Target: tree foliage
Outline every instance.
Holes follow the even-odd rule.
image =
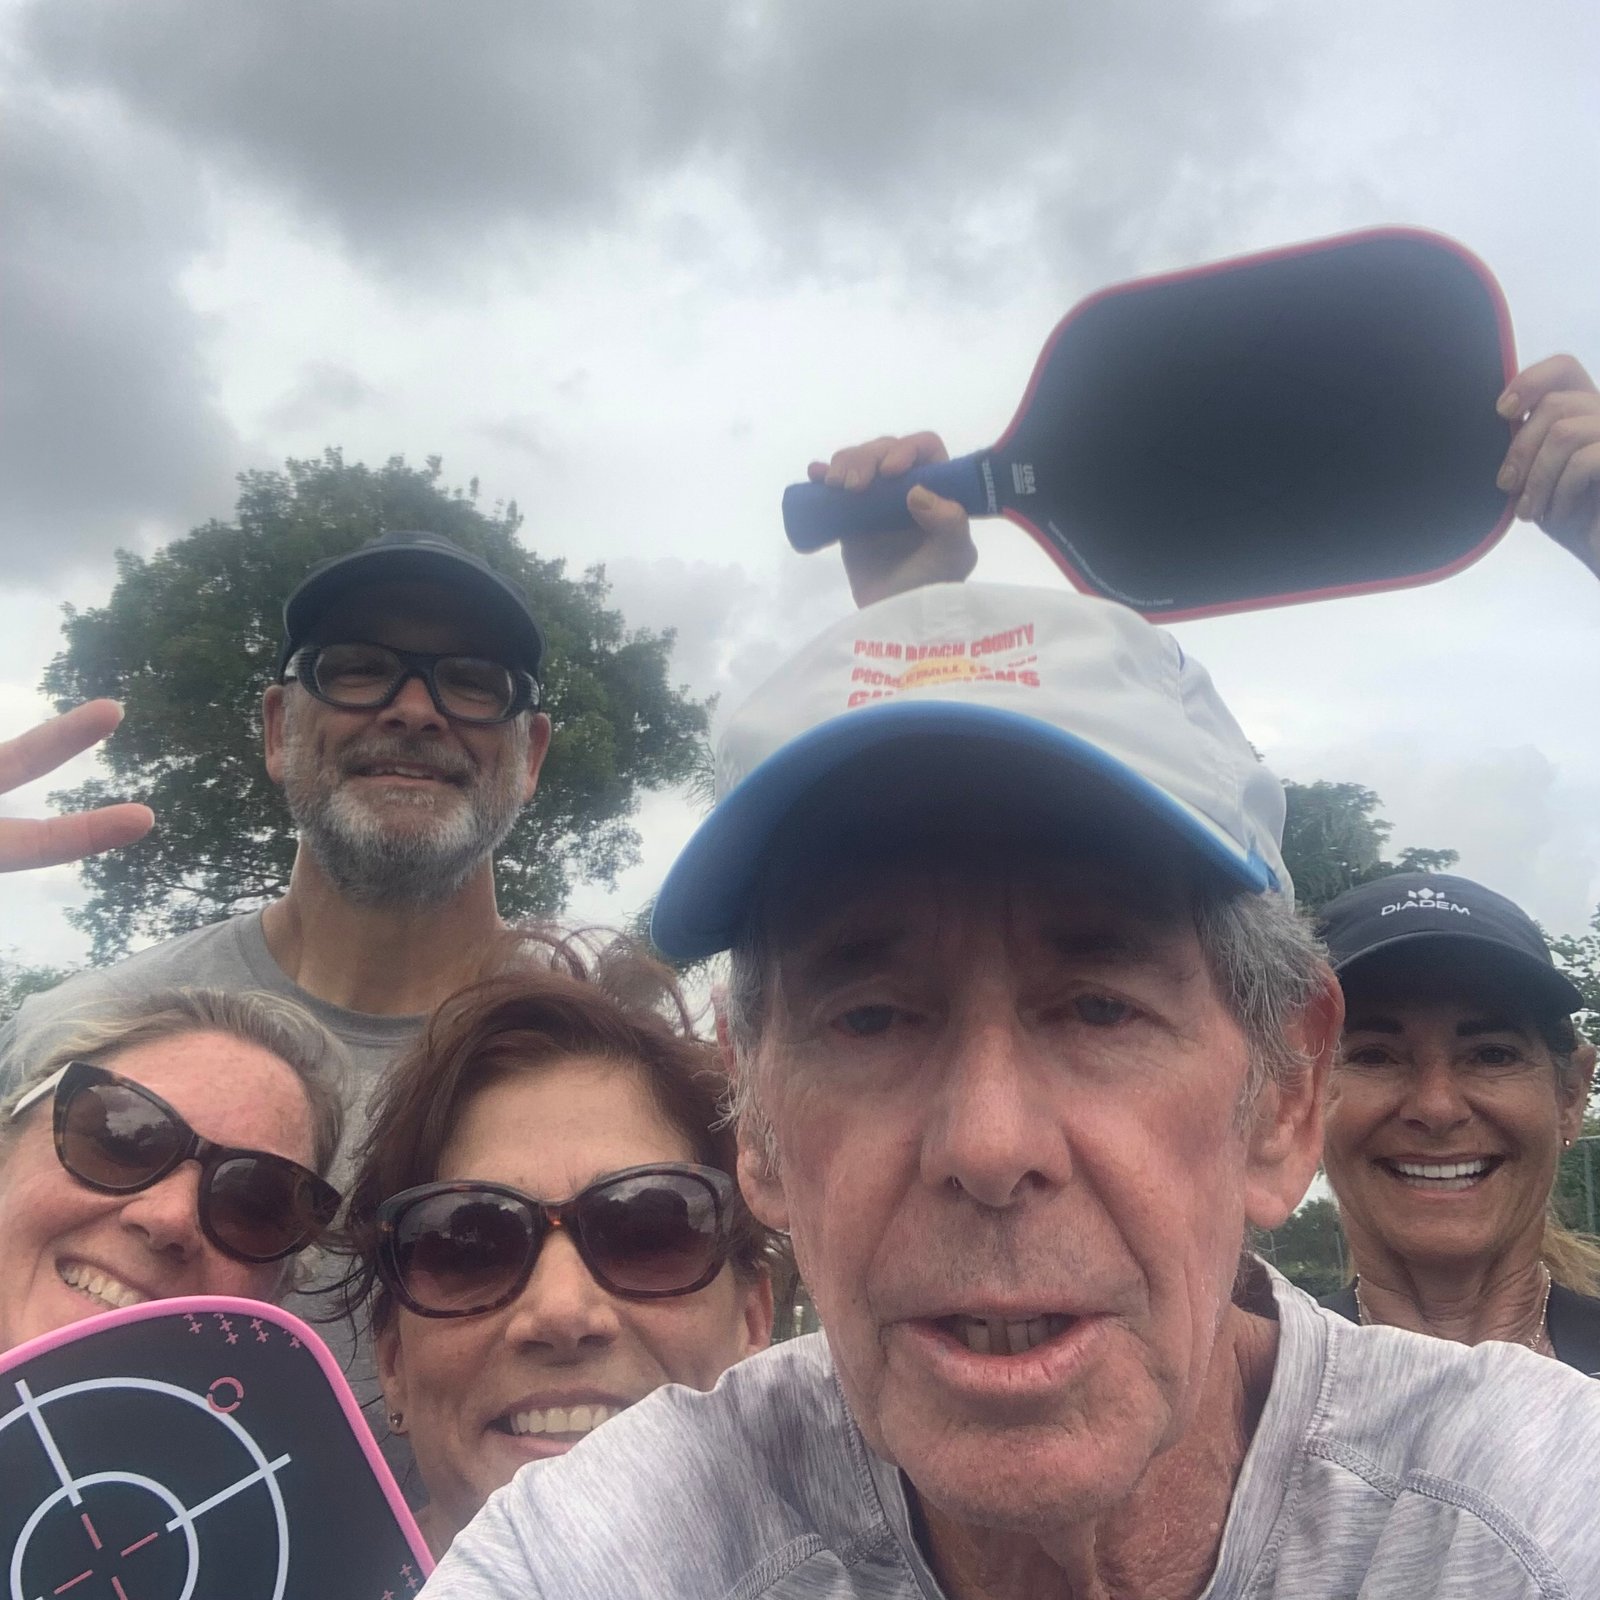
[[[1554,1208],[1560,1220],[1569,1227],[1590,1235],[1600,1235],[1600,1118],[1594,1114],[1592,1106],[1584,1120],[1581,1135],[1560,1157],[1553,1193]]]
[[[442,489],[437,457],[420,470],[395,457],[378,469],[347,463],[332,449],[320,458],[242,474],[235,522],[211,521],[148,558],[118,553],[116,585],[105,607],[65,613],[66,647],[45,672],[44,689],[61,707],[101,694],[123,701],[127,717],[102,756],[109,772],[53,799],[71,809],[134,797],[154,807],[158,826],[144,842],[84,863],[90,899],[68,916],[91,935],[94,961],[116,959],[132,940],[171,935],[260,905],[283,893],[295,843],[282,796],[263,771],[259,704],[280,643],[282,601],[315,562],[351,550],[383,529],[423,529],[446,535],[524,585],[546,634],[545,701],[555,732],[538,792],[503,847],[496,874],[501,907],[512,918],[556,914],[576,881],[611,882],[638,859],[639,839],[630,821],[643,790],[676,783],[692,773],[707,724],[706,708],[668,682],[672,633],[631,630],[611,607],[603,567],[569,578],[562,561],[539,559],[516,538],[521,521],[515,503],[484,512],[471,491]]]
[[[1290,1280],[1318,1299],[1337,1291],[1347,1276],[1345,1246],[1336,1203],[1328,1198],[1315,1198],[1308,1201],[1276,1231],[1257,1233],[1253,1245]]]
[[[1377,814],[1382,801],[1374,791],[1353,783],[1319,781],[1309,784],[1285,783],[1287,810],[1282,853],[1295,885],[1297,902],[1313,912],[1351,887],[1400,872],[1446,870],[1457,862],[1457,852],[1445,849],[1407,848],[1392,862],[1382,855],[1393,826]]]
[[[72,968],[49,966],[35,966],[19,961],[14,951],[0,953],[0,1024],[9,1019],[29,996],[53,988],[71,974]]]
[[[1549,941],[1556,962],[1583,994],[1584,1008],[1574,1017],[1578,1027],[1591,1042],[1600,1045],[1600,908],[1596,908],[1584,934],[1560,936]]]

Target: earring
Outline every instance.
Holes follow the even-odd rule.
[[[403,1413],[398,1410],[390,1409],[387,1414],[388,1425],[391,1431],[395,1433],[403,1432]]]

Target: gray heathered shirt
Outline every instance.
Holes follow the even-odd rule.
[[[1237,1485],[1207,1600],[1585,1600],[1600,1596],[1600,1385],[1557,1362],[1504,1343],[1467,1347],[1391,1329],[1353,1326],[1274,1275],[1281,1338],[1271,1392]],[[425,1600],[934,1600],[942,1593],[917,1550],[900,1473],[871,1455],[843,1404],[823,1335],[810,1335],[735,1366],[708,1396],[675,1386],[655,1393],[560,1459],[524,1468],[463,1533],[424,1590]]]
[[[382,1071],[419,1032],[421,1016],[375,1016],[352,1011],[315,998],[290,980],[270,955],[259,910],[212,924],[145,949],[114,965],[78,974],[51,990],[29,998],[0,1032],[0,1098],[64,1036],[119,1002],[173,986],[213,988],[226,991],[263,991],[297,1002],[346,1045],[351,1073],[341,1087],[346,1111],[345,1135],[330,1178],[342,1189],[349,1178],[350,1154],[365,1127],[366,1103]],[[347,1319],[323,1321],[331,1307],[326,1297],[295,1294],[285,1301],[286,1310],[313,1321],[341,1364],[397,1478],[415,1493],[414,1467],[408,1442],[387,1432],[372,1356],[365,1339],[355,1340]],[[326,1278],[307,1257],[312,1281],[319,1284]]]
[[[417,1016],[373,1016],[320,1001],[292,982],[272,958],[263,935],[261,913],[257,911],[212,924],[145,949],[112,966],[79,973],[52,990],[30,997],[0,1032],[0,1096],[19,1080],[61,1037],[116,1002],[174,986],[263,991],[297,1002],[342,1041],[350,1055],[353,1077],[343,1094],[350,1119],[344,1146],[348,1151],[360,1129],[367,1097],[382,1070],[417,1035],[422,1019]],[[339,1184],[345,1175],[343,1156],[332,1180]]]

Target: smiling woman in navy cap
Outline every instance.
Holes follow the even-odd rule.
[[[1550,1207],[1558,1160],[1580,1130],[1596,1054],[1571,1023],[1582,996],[1555,966],[1537,925],[1511,901],[1467,879],[1434,874],[1401,874],[1349,890],[1324,909],[1322,930],[1347,1000],[1346,1024],[1327,1106],[1325,1164],[1350,1244],[1356,1280],[1325,1303],[1357,1321],[1391,1324],[1470,1344],[1493,1338],[1518,1343],[1600,1375],[1600,1247],[1563,1227]]]

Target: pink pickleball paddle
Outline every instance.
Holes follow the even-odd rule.
[[[330,1352],[312,1328],[276,1307],[240,1298],[196,1297],[153,1302],[80,1321],[0,1355],[0,1553],[3,1595],[37,1600],[404,1600],[419,1589],[431,1566],[425,1543]]]

